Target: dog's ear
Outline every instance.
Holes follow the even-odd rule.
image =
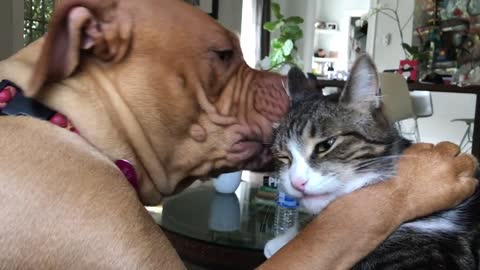
[[[27,96],[35,96],[44,84],[58,81],[70,76],[76,71],[83,57],[94,57],[106,62],[115,62],[124,58],[130,46],[133,25],[131,17],[126,12],[122,10],[117,0],[63,0],[58,2],[49,26],[40,56],[37,63],[27,92]]]

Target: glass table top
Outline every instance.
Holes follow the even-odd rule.
[[[277,206],[273,197],[261,196],[261,188],[243,180],[234,194],[225,194],[217,193],[209,181],[198,186],[189,188],[182,192],[165,200],[161,207],[147,208],[155,220],[163,229],[191,238],[214,244],[257,250],[263,250],[266,242],[274,237],[274,219]],[[298,216],[300,225],[305,225],[312,217],[301,210]]]

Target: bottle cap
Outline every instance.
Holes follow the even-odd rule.
[[[290,209],[294,209],[298,207],[299,205],[299,203],[297,199],[288,195],[284,192],[283,191],[279,191],[277,199],[277,205],[281,206],[282,207]]]

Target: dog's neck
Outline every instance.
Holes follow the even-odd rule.
[[[270,136],[268,124],[278,118],[289,104],[275,101],[267,94],[260,92],[256,97],[257,101],[249,100],[242,101],[246,92],[257,93],[250,89],[281,88],[281,77],[254,73],[240,58],[234,63],[231,76],[224,82],[222,95],[216,97],[206,94],[207,85],[201,85],[196,69],[186,65],[182,70],[172,70],[165,68],[150,69],[150,61],[146,61],[142,54],[125,59],[111,66],[93,58],[84,57],[81,64],[73,76],[54,83],[43,85],[37,96],[33,94],[35,90],[29,90],[30,79],[40,52],[42,40],[24,49],[9,59],[0,63],[0,79],[10,80],[22,88],[27,96],[32,96],[41,103],[67,116],[76,128],[85,139],[113,161],[121,159],[129,160],[137,171],[140,197],[143,203],[151,205],[159,203],[161,198],[185,187],[196,178],[201,178],[224,169],[239,167],[258,169],[259,165],[248,160],[249,151],[256,150],[263,151],[260,142],[268,141]],[[275,102],[273,110],[260,110],[254,107],[266,100]],[[268,153],[252,161],[261,163],[268,159]],[[281,102],[282,89],[276,92]],[[186,85],[185,82],[197,82],[193,85]],[[250,127],[249,122],[256,127]]]
[[[146,195],[141,200],[146,204],[155,204],[159,201],[151,201],[147,198],[158,198],[174,192],[179,180],[171,178],[164,166],[169,147],[165,147],[165,155],[161,156],[156,152],[142,126],[128,106],[128,102],[119,90],[123,86],[99,64],[89,64],[87,69],[82,71],[74,77],[61,82],[47,85],[42,89],[41,94],[35,98],[43,104],[67,116],[84,138],[112,160],[127,159],[135,166],[139,181],[139,192]],[[12,81],[28,93],[29,79],[31,75],[32,69],[38,56],[40,42],[23,50],[10,59],[0,62],[0,78]],[[163,138],[169,138],[168,134],[157,134]],[[162,181],[155,181],[155,179],[162,179]],[[168,140],[164,144],[169,145]]]

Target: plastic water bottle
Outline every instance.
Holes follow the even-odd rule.
[[[298,211],[299,203],[297,199],[286,194],[281,185],[279,185],[277,199],[277,203],[274,222],[274,232],[275,236],[282,234],[290,228],[294,226],[298,221]]]

